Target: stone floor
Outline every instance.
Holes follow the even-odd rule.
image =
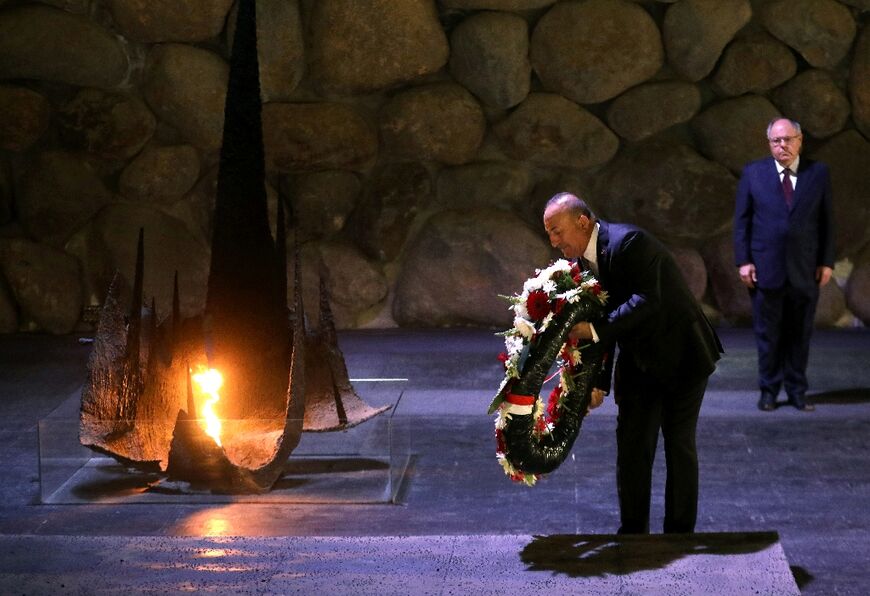
[[[532,489],[509,482],[495,461],[491,419],[484,412],[500,379],[500,340],[487,330],[343,332],[340,339],[357,390],[372,404],[399,402],[394,416],[410,429],[411,463],[395,503],[345,503],[241,502],[197,503],[194,497],[159,503],[126,502],[47,505],[41,503],[37,424],[68,402],[85,378],[89,346],[72,337],[30,335],[0,336],[0,460],[7,480],[0,485],[0,590],[4,593],[57,593],[170,592],[195,589],[235,593],[605,593],[694,593],[765,586],[757,577],[760,552],[771,566],[776,593],[863,594],[870,592],[870,572],[866,564],[870,542],[870,457],[870,329],[818,331],[811,350],[810,383],[817,410],[809,414],[784,406],[768,414],[755,409],[754,349],[747,329],[722,329],[727,354],[711,379],[698,427],[702,483],[697,534],[676,545],[656,535],[634,549],[610,536],[619,523],[614,482],[615,408],[610,401],[587,417],[570,460]],[[660,531],[664,465],[660,453],[656,463],[652,527]],[[727,559],[733,566],[724,575],[712,567]],[[646,558],[642,566],[632,567],[640,552]]]

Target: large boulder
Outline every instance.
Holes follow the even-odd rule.
[[[389,293],[389,283],[379,264],[372,261],[350,242],[339,240],[306,242],[299,249],[300,280],[306,320],[310,330],[320,330],[321,299],[320,286],[325,283],[330,300],[330,307],[336,327],[342,329],[361,327],[374,320],[385,310],[386,299]],[[290,280],[295,278],[297,259],[289,259],[287,265],[287,275]],[[291,289],[287,305],[292,308],[295,297]],[[295,240],[288,236],[288,250],[293,250]],[[395,322],[389,321],[389,326],[395,326]]]
[[[708,279],[706,266],[700,252],[694,248],[683,246],[668,246],[693,296],[699,301],[703,299],[708,283]]]
[[[24,239],[0,238],[0,270],[12,292],[23,316],[31,320],[42,330],[55,334],[71,333],[80,317],[83,305],[79,261],[60,250]]]
[[[701,153],[713,159],[735,173],[739,173],[747,162],[765,157],[770,155],[766,134],[767,124],[780,113],[766,98],[755,95],[746,95],[740,97],[723,101],[710,106],[693,119],[691,123],[697,145]]]
[[[472,163],[443,169],[439,172],[437,180],[437,198],[436,205],[437,209],[489,208],[510,210],[522,207],[534,187],[534,179],[529,167],[521,163],[506,161],[486,161]]]
[[[326,170],[318,172],[305,173],[294,176],[287,176],[282,179],[280,187],[281,195],[288,198],[291,209],[290,223],[295,228],[297,236],[302,242],[333,237],[342,230],[355,206],[361,189],[360,179],[355,173],[344,170]]]
[[[852,45],[856,32],[856,24],[850,10],[835,0],[773,0],[761,4],[759,8],[759,17],[764,26],[775,36],[800,53],[809,64],[818,68],[833,68],[845,57]]]
[[[362,171],[370,167],[377,156],[378,142],[376,130],[357,108],[348,104],[327,102],[323,103],[271,103],[264,105],[262,113],[266,167],[271,171],[285,173],[339,169]]]
[[[261,97],[264,102],[281,101],[289,100],[304,74],[305,66],[304,38],[298,0],[258,0],[256,4],[257,22],[257,44],[259,64]],[[231,49],[234,36],[238,3],[236,3],[228,18],[227,29],[227,39]]]
[[[0,226],[9,223],[13,218],[15,213],[15,209],[14,205],[15,201],[15,187],[12,174],[12,168],[8,161],[4,159],[0,159]]]
[[[845,293],[833,279],[829,283],[820,288],[820,293],[814,317],[814,325],[817,327],[833,327],[837,326],[847,312]]]
[[[19,152],[26,150],[38,140],[47,130],[51,112],[51,108],[47,99],[41,94],[23,87],[4,85],[0,85],[0,150],[5,150]]]
[[[649,14],[641,7],[623,0],[587,0],[583,2],[566,2],[555,4],[538,22],[531,37],[531,59],[533,67],[546,90],[556,92],[579,103],[598,103],[612,98],[655,75],[663,65],[664,55],[659,29]]]
[[[128,71],[128,60],[121,41],[113,34],[86,17],[45,6],[23,5],[0,11],[0,79],[36,79],[73,85],[106,88],[116,87],[124,81]]]
[[[516,105],[527,96],[530,88],[531,66],[528,55],[529,51],[528,24],[524,19],[518,16],[505,13],[483,12],[468,17],[453,30],[450,37],[451,51],[449,65],[453,78],[473,93],[487,106],[504,109]]]
[[[36,0],[39,2],[60,8],[66,11],[81,14],[87,14],[91,0]],[[4,4],[0,1],[0,5]]]
[[[104,208],[90,224],[86,232],[91,237],[80,245],[98,254],[78,254],[83,261],[105,262],[106,267],[88,273],[103,274],[116,271],[121,275],[122,304],[128,304],[135,272],[137,240],[140,229],[144,230],[144,295],[148,304],[154,297],[160,319],[172,313],[174,275],[177,271],[180,293],[180,305],[182,316],[188,317],[201,314],[205,304],[210,261],[208,248],[193,236],[182,222],[154,208],[130,203],[115,203]],[[89,287],[108,286],[110,279],[88,279]]]
[[[523,11],[537,9],[553,4],[558,0],[440,0],[440,2],[445,8],[467,10],[488,10],[511,11]]]
[[[818,149],[810,154],[811,158],[825,162],[830,169],[833,192],[833,203],[837,252],[838,258],[853,257],[870,242],[870,237],[867,232],[870,227],[870,203],[867,199],[867,190],[866,173],[870,171],[870,144],[858,131],[848,130],[833,137]]]
[[[441,82],[415,87],[399,92],[385,103],[379,112],[379,130],[386,152],[395,156],[423,161],[431,160],[449,164],[465,163],[474,157],[483,140],[486,127],[486,119],[478,102],[465,88],[454,83]]]
[[[536,268],[545,266],[553,255],[546,241],[516,216],[500,210],[476,210],[468,211],[450,210],[433,215],[424,225],[410,247],[397,281],[392,309],[395,321],[402,326],[431,326],[470,325],[501,327],[509,326],[512,319],[508,303],[498,295],[510,295],[521,291],[524,281],[533,274]]]
[[[412,225],[418,213],[426,208],[431,201],[433,186],[429,172],[421,164],[414,162],[386,164],[373,173],[370,177],[352,217],[352,228],[356,239],[364,251],[370,256],[381,261],[392,261],[400,254]]]
[[[681,75],[692,81],[698,81],[707,76],[713,69],[723,50],[742,27],[748,23],[752,15],[752,8],[749,0],[681,0],[668,8],[663,24],[662,34],[669,64]]]
[[[373,310],[382,303],[388,294],[389,288],[388,282],[379,265],[366,258],[357,248],[347,242],[322,242],[318,246],[327,274],[327,283],[331,300],[331,308],[335,318],[336,327],[349,328],[358,327],[376,314]],[[306,312],[310,311],[306,303]]]
[[[212,238],[216,196],[217,196],[218,166],[216,165],[207,170],[193,188],[181,199],[169,204],[157,203],[153,205],[172,217],[184,223],[188,230],[201,244],[210,246]],[[277,211],[279,196],[278,192],[267,179],[265,186],[269,226],[272,237],[276,238]]]
[[[619,148],[618,138],[597,118],[588,111],[575,103],[559,95],[547,93],[532,93],[504,120],[495,125],[494,130],[500,144],[506,154],[516,160],[526,160],[544,165],[555,165],[582,169],[600,165],[610,160]]]
[[[210,246],[213,229],[213,220],[215,204],[217,193],[218,171],[218,165],[214,165],[201,174],[200,178],[191,190],[181,199],[168,206],[160,205],[159,207],[168,214],[184,223],[191,234],[203,244]]]
[[[748,93],[763,94],[792,78],[797,70],[797,61],[789,48],[784,44],[765,32],[757,32],[734,40],[725,50],[718,68],[712,80],[715,88],[721,94],[727,96],[736,96]]]
[[[175,127],[188,142],[202,149],[215,150],[221,146],[222,140],[225,98],[227,90],[229,67],[221,57],[211,51],[188,45],[170,43],[154,45],[147,56],[143,78],[143,90],[146,100],[161,120]]]
[[[850,311],[866,325],[870,327],[870,262],[866,262],[858,265],[854,267],[848,279],[845,292],[846,302]]]
[[[18,330],[18,318],[17,305],[14,297],[4,281],[0,278],[0,333],[12,333]]]
[[[135,156],[151,138],[156,128],[156,118],[141,99],[130,94],[117,92],[108,92],[97,89],[82,89],[69,101],[64,103],[59,109],[57,115],[58,130],[61,138],[68,149],[90,153],[104,159],[123,161]]]
[[[733,238],[731,234],[727,234],[706,243],[700,250],[706,264],[712,295],[719,310],[727,322],[731,324],[746,324],[752,321],[752,307],[748,290],[741,282],[734,259]]]
[[[24,174],[17,202],[19,220],[29,235],[41,242],[60,247],[81,226],[85,224],[100,209],[114,199],[88,161],[77,155],[65,152],[51,151],[38,154]]]
[[[233,0],[108,0],[108,10],[124,37],[144,43],[156,43],[166,41],[174,41],[191,43],[210,39],[217,36],[224,29],[224,22]]]
[[[849,80],[849,90],[852,107],[853,117],[856,126],[866,137],[870,138],[870,27],[865,27],[862,31],[856,44],[853,55]]]
[[[120,193],[126,198],[153,203],[171,203],[181,198],[192,188],[199,178],[200,166],[199,155],[195,148],[189,145],[177,145],[173,146],[156,146],[147,148],[126,166],[122,173],[119,182]]]
[[[774,92],[772,99],[784,114],[799,122],[804,132],[817,138],[825,138],[842,131],[849,117],[850,111],[849,100],[827,71],[819,69],[809,69],[799,74]]]
[[[838,0],[842,3],[859,9],[865,12],[870,10],[870,0]]]
[[[701,92],[695,84],[678,81],[663,81],[643,84],[629,90],[612,101],[607,111],[607,121],[613,131],[626,140],[637,141],[647,138],[674,125],[686,122],[698,113],[701,106]]]
[[[438,71],[446,64],[449,54],[447,39],[439,21],[435,3],[431,0],[372,0],[365,2],[348,2],[344,0],[319,0],[312,4],[308,20],[310,73],[315,85],[322,93],[346,95],[367,93],[392,87]]]
[[[661,238],[680,244],[695,244],[724,231],[729,225],[732,217],[736,180],[725,168],[698,155],[690,146],[663,141],[652,140],[625,148],[598,176],[594,196],[603,213],[611,219],[634,223],[648,229]]]
[[[116,24],[124,36],[135,41],[146,43],[152,43],[172,41],[181,42],[200,42],[216,37],[223,29],[227,14],[234,0],[108,0],[108,8]]]

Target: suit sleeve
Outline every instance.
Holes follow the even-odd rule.
[[[817,266],[827,266],[833,268],[835,259],[836,248],[834,236],[834,223],[832,190],[830,176],[827,166],[825,166],[824,175],[824,187],[820,210],[820,220],[818,228],[819,232],[819,243],[820,251]]]
[[[656,316],[661,306],[662,294],[662,276],[661,269],[663,254],[643,233],[634,232],[627,235],[615,254],[611,274],[627,281],[620,285],[631,288],[627,299],[620,304],[614,306],[604,321],[596,323],[596,330],[603,345],[613,345],[621,338],[633,333],[646,319]]]
[[[753,200],[751,189],[749,167],[744,168],[739,182],[736,196],[733,232],[735,265],[739,266],[753,262],[750,249],[751,231],[753,215]]]

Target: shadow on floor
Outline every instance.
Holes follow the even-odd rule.
[[[808,585],[816,578],[804,568],[800,566],[796,566],[792,565],[790,569],[799,589],[802,591]]]
[[[830,404],[843,405],[865,403],[870,402],[870,387],[866,388],[854,388],[816,393],[810,396],[814,403],[819,404]]]
[[[626,575],[640,571],[663,569],[676,560],[692,555],[728,555],[754,553],[765,549],[778,542],[779,538],[777,532],[753,532],[749,533],[728,533],[621,536],[607,535],[603,536],[564,534],[535,537],[520,553],[521,560],[527,565],[530,571],[548,571],[565,574],[571,577],[597,577],[607,575]]]

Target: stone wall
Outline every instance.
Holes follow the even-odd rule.
[[[602,216],[641,224],[671,245],[695,293],[722,324],[745,324],[749,317],[748,298],[732,263],[730,233],[734,194],[742,163],[768,154],[763,130],[771,116],[784,115],[803,122],[805,155],[825,160],[832,168],[838,236],[837,281],[823,290],[817,323],[824,326],[870,323],[870,193],[862,175],[870,169],[870,0],[257,0],[263,115],[270,211],[282,200],[291,216],[290,240],[300,240],[307,302],[315,306],[316,277],[325,263],[340,327],[508,325],[510,312],[498,295],[517,291],[526,277],[554,256],[539,221],[543,202],[558,190],[581,192]],[[211,217],[235,8],[233,0],[0,0],[0,333],[31,329],[61,334],[86,327],[115,270],[132,275],[137,230],[145,227],[146,291],[165,315],[170,305],[173,274],[178,270],[185,315],[202,310],[208,266]]]

